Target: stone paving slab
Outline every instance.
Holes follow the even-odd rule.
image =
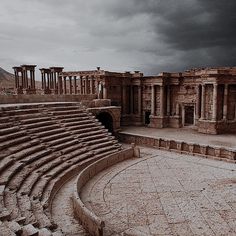
[[[122,235],[126,230],[128,235],[136,234],[145,235],[236,235],[236,168],[235,164],[229,164],[225,165],[219,161],[203,159],[203,158],[179,154],[148,148],[141,148],[141,158],[129,160],[118,164],[100,173],[87,183],[82,192],[81,197],[89,209],[90,209],[104,221],[106,226],[104,235]]]
[[[220,134],[218,135],[204,134],[197,132],[197,130],[190,128],[182,128],[178,129],[172,128],[161,128],[163,129],[152,128],[141,126],[142,127],[136,126],[128,126],[126,127],[122,126],[120,132],[123,133],[139,135],[148,137],[161,138],[177,140],[182,141],[189,143],[199,143],[197,144],[216,146],[234,148],[236,149],[236,134]]]

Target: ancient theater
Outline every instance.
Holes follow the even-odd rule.
[[[130,235],[236,235],[236,107],[236,67],[198,68],[176,73],[162,72],[152,76],[145,76],[141,71],[111,72],[98,67],[94,70],[82,71],[65,71],[63,67],[38,68],[34,65],[13,66],[15,82],[14,94],[0,95],[0,235],[44,236],[81,235]],[[40,79],[41,87],[36,89],[36,83]],[[41,78],[36,78],[36,69]]]

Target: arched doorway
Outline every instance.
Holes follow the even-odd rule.
[[[99,113],[97,116],[96,114],[96,118],[103,124],[101,125],[104,125],[106,129],[108,129],[109,132],[113,133],[114,129],[113,131],[113,119],[111,115],[107,112],[103,112]]]

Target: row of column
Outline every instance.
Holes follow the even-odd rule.
[[[79,77],[75,76],[63,76],[63,80],[62,77],[59,77],[59,83],[58,85],[60,94],[95,94],[97,89],[97,82],[95,78],[96,77],[82,76]]]
[[[36,93],[35,80],[35,69],[36,65],[20,65],[22,66],[14,67],[13,66],[15,78],[15,86],[17,94],[24,94],[22,93],[31,94]]]
[[[151,114],[152,116],[156,116],[156,87],[159,86],[160,88],[160,117],[164,117],[165,110],[164,107],[165,103],[165,99],[164,94],[165,96],[164,90],[164,86],[162,85],[152,85],[151,100]],[[168,103],[169,107],[168,110],[170,113],[170,100]]]
[[[130,106],[129,108],[130,114],[134,114],[134,88],[137,87],[138,89],[138,95],[137,93],[138,99],[138,115],[141,115],[142,109],[142,87],[139,85],[133,85],[129,86],[123,85],[122,88],[122,104],[123,114],[125,114],[127,110],[127,105],[129,104]],[[129,102],[127,100],[127,89],[129,89]]]
[[[199,118],[203,120],[206,119],[206,84],[203,84],[198,88],[197,93],[197,99],[196,108],[197,108],[196,113],[196,117],[198,120],[200,112],[201,117]],[[215,121],[217,120],[218,106],[218,84],[214,83],[213,86],[213,90],[212,97],[213,101],[212,108],[212,120]],[[228,84],[224,84],[224,88],[223,107],[223,119],[227,119],[228,107]],[[201,89],[201,108],[200,105],[200,87]],[[201,111],[198,110],[201,109]]]

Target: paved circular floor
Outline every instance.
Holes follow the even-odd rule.
[[[87,183],[81,194],[82,199],[91,210],[105,221],[105,235],[120,235],[125,231],[130,235],[134,235],[138,232],[143,235],[236,235],[236,169],[235,164],[232,164],[190,156],[161,151],[149,148],[141,148],[142,158],[129,160],[118,164],[100,173]]]

